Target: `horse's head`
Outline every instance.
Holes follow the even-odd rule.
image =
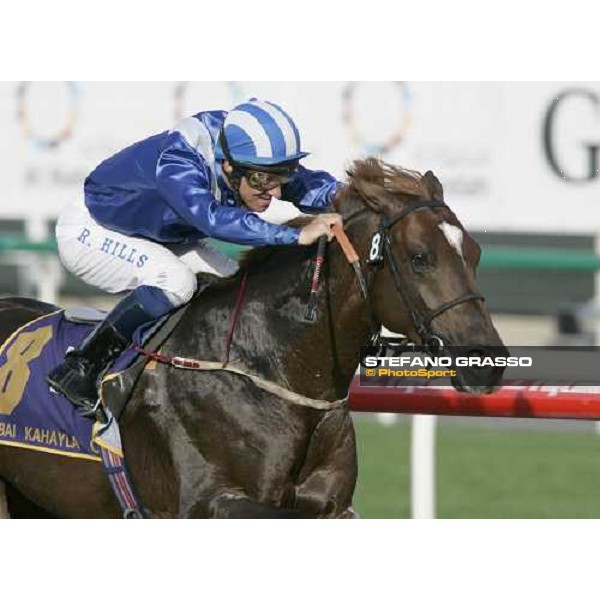
[[[349,185],[336,201],[336,207],[344,217],[348,234],[358,250],[367,273],[373,315],[377,322],[436,353],[443,347],[449,352],[454,346],[480,357],[507,354],[476,285],[475,273],[480,257],[480,247],[464,228],[444,201],[442,185],[432,172],[424,175],[388,165],[374,158],[355,162],[349,172]],[[483,367],[478,369],[461,369],[452,384],[464,391],[489,392],[498,384],[504,369]]]

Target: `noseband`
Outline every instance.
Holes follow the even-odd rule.
[[[364,275],[357,269],[361,292],[365,300],[371,332],[370,346],[379,346],[389,340],[381,336],[380,329],[375,324],[375,319],[370,296],[370,291],[375,272],[387,261],[392,274],[396,290],[402,299],[411,319],[414,328],[422,342],[431,352],[439,351],[444,345],[444,339],[431,328],[433,320],[448,311],[462,304],[472,301],[484,301],[484,296],[474,293],[466,293],[435,308],[429,309],[412,284],[409,278],[403,273],[402,264],[394,250],[390,234],[392,228],[410,214],[419,210],[429,209],[433,210],[447,208],[444,203],[432,200],[410,202],[396,215],[390,218],[382,217],[379,224],[378,231],[372,236],[367,264],[376,267],[370,272],[369,282],[365,283]],[[352,218],[365,211],[362,210],[349,217]],[[425,309],[420,309],[418,305],[424,305]]]

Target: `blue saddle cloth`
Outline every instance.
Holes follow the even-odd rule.
[[[93,442],[93,421],[79,414],[73,404],[61,395],[50,392],[46,379],[49,372],[63,360],[68,348],[79,347],[92,329],[91,324],[77,324],[66,320],[62,310],[37,319],[21,327],[8,338],[0,349],[0,444],[20,447],[78,458],[100,460],[99,450]],[[121,371],[131,364],[136,356],[135,351],[126,350],[111,368],[112,373]]]

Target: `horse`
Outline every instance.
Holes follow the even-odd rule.
[[[424,175],[371,158],[354,162],[332,205],[344,218],[345,228],[367,274],[368,302],[337,240],[328,244],[322,282],[317,295],[317,321],[309,324],[304,317],[314,265],[315,247],[283,246],[252,249],[241,262],[240,272],[228,279],[216,280],[199,296],[192,300],[180,322],[160,350],[167,354],[219,361],[223,355],[232,312],[244,276],[247,288],[230,349],[230,362],[242,371],[183,371],[158,363],[144,370],[120,419],[121,436],[133,484],[151,518],[340,518],[353,516],[352,501],[358,472],[354,429],[346,398],[364,347],[382,325],[434,350],[443,342],[494,354],[504,347],[476,287],[475,273],[481,250],[445,202],[441,183],[430,170]],[[0,479],[7,488],[8,507],[13,517],[113,518],[121,515],[100,464],[0,445]],[[0,304],[0,342],[22,324],[57,308],[23,299],[5,299]],[[475,389],[457,379],[453,385],[467,391],[492,391],[499,381],[499,372],[490,370]],[[376,233],[386,248],[384,262],[368,266],[367,259],[377,248]],[[261,387],[248,373],[290,391],[290,397]],[[295,403],[295,395],[315,400],[318,407]]]

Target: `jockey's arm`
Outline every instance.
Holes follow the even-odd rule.
[[[304,212],[323,212],[330,208],[335,194],[342,184],[331,175],[324,171],[313,171],[300,166],[298,170],[287,184],[283,188],[282,200],[286,200],[291,202],[297,206]]]
[[[215,198],[211,190],[211,177],[208,167],[196,150],[192,148],[182,136],[175,132],[171,136],[165,149],[161,153],[156,170],[156,184],[161,195],[181,218],[207,236],[237,244],[257,246],[270,245],[294,245],[298,243],[300,230],[295,228],[267,223],[255,214],[240,208],[224,206]]]

